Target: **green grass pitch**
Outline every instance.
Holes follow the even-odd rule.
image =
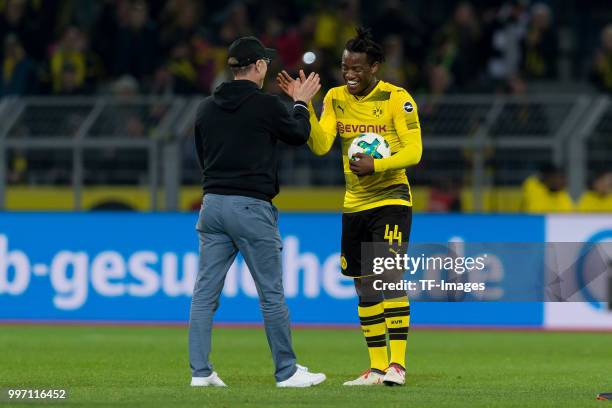
[[[574,333],[441,331],[412,330],[409,339],[407,386],[401,387],[345,388],[341,383],[358,375],[367,365],[367,351],[359,330],[331,330],[297,329],[292,333],[299,363],[327,374],[328,380],[320,386],[308,389],[275,389],[272,365],[263,329],[215,329],[213,341],[213,360],[216,370],[228,385],[227,389],[189,388],[190,375],[187,358],[187,328],[26,326],[0,326],[0,387],[47,389],[69,389],[69,399],[56,404],[71,406],[173,406],[216,407],[271,406],[294,407],[309,406],[394,407],[612,407],[608,401],[595,401],[597,392],[612,391],[612,334]],[[5,394],[0,400],[0,406],[8,406]]]

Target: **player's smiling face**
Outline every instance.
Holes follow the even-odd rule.
[[[366,53],[351,52],[345,49],[342,56],[342,74],[349,93],[353,95],[357,95],[359,96],[367,94],[372,89],[376,82],[375,73],[377,72],[379,64],[378,63],[370,64]]]

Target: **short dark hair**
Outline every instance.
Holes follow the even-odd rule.
[[[254,64],[250,64],[245,66],[235,67],[230,66],[230,69],[234,77],[246,75],[254,66]]]
[[[381,45],[375,42],[370,29],[363,27],[358,27],[356,30],[357,34],[356,36],[348,40],[344,48],[349,52],[364,53],[367,55],[368,62],[370,65],[377,62],[381,64],[385,60],[383,48]]]
[[[539,172],[543,177],[552,176],[562,173],[561,168],[555,164],[551,162],[544,162],[539,168]]]

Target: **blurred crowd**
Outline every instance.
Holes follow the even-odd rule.
[[[608,212],[612,210],[612,172],[607,170],[592,171],[587,190],[574,202],[568,192],[565,174],[562,169],[551,164],[543,165],[539,171],[526,179],[522,186],[522,199],[521,210],[530,213],[569,212],[577,211],[586,212]]]
[[[583,212],[587,213],[612,212],[612,171],[604,168],[592,171],[589,177],[587,188],[574,200],[568,190],[566,175],[563,169],[551,163],[546,163],[523,181],[520,191],[520,211],[533,214]],[[426,206],[427,212],[462,212],[462,192],[460,180],[454,180],[450,178],[440,178],[431,185]]]
[[[239,36],[255,35],[279,52],[265,86],[268,92],[280,93],[272,76],[282,68],[294,73],[301,68],[319,72],[325,89],[342,82],[339,69],[341,52],[358,25],[369,26],[385,50],[386,60],[378,77],[408,89],[415,96],[428,95],[419,107],[423,128],[428,137],[451,135],[473,136],[485,121],[487,110],[472,104],[444,104],[437,96],[456,93],[503,93],[521,95],[549,83],[555,92],[563,92],[563,85],[578,83],[602,92],[612,93],[612,20],[606,0],[483,0],[459,1],[439,0],[289,0],[281,2],[270,0],[0,0],[0,52],[1,58],[0,97],[15,95],[115,95],[119,104],[106,106],[88,131],[89,137],[124,136],[128,138],[156,137],[170,107],[161,96],[207,94],[231,76],[227,68],[227,46]],[[587,194],[574,203],[566,192],[564,178],[544,167],[523,184],[523,210],[532,212],[577,209],[611,208],[612,185],[609,165],[594,174]],[[459,211],[462,185],[468,185],[473,154],[466,148],[463,152],[436,150],[425,156],[411,180],[416,184],[431,186],[428,211]],[[68,184],[72,178],[71,151],[8,150],[8,182],[14,184]],[[146,184],[148,155],[108,147],[102,151],[85,151],[85,184]],[[559,125],[557,119],[568,114],[537,103],[519,102],[506,104],[488,131],[490,137],[550,136]],[[77,136],[91,107],[84,106],[82,112],[72,108],[68,114],[48,107],[26,109],[13,126],[8,137]],[[281,175],[299,176],[307,172],[310,185],[342,185],[342,172],[333,172],[340,154],[338,145],[325,163],[305,151],[291,152]],[[525,160],[519,153],[486,152],[487,167],[494,173],[490,185],[517,185],[543,161]],[[191,143],[186,140],[183,161],[183,183],[196,184],[199,177]],[[137,105],[121,102],[137,95],[152,95],[158,103]],[[300,185],[293,178],[282,183]]]
[[[387,60],[381,76],[416,93],[441,94],[451,92],[524,92],[526,82],[537,80],[556,80],[559,76],[561,30],[552,7],[546,3],[526,0],[486,1],[459,1],[385,0],[378,2],[351,0],[318,1],[296,0],[277,2],[270,0],[221,1],[217,0],[0,0],[0,50],[2,57],[1,95],[53,94],[67,95],[115,92],[127,83],[139,94],[206,94],[229,75],[226,69],[226,48],[236,37],[257,34],[267,45],[280,50],[275,68],[294,70],[302,66],[304,53],[311,50],[316,57],[311,68],[320,72],[327,87],[337,83],[340,52],[358,24],[370,26],[385,49]],[[592,54],[574,73],[605,91],[612,91],[612,25],[605,25],[597,40],[582,44],[589,36],[575,36],[575,48]],[[268,81],[269,90],[278,91],[272,81]]]

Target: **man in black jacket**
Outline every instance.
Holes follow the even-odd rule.
[[[282,245],[277,225],[278,213],[270,201],[279,191],[277,171],[277,144],[279,140],[292,145],[305,145],[310,133],[309,113],[306,105],[320,88],[318,75],[313,73],[304,81],[295,84],[294,103],[291,115],[277,96],[269,95],[261,91],[269,62],[275,55],[275,50],[265,48],[255,37],[245,37],[235,41],[229,48],[228,63],[234,75],[234,80],[220,85],[211,97],[206,98],[199,107],[195,127],[195,142],[203,179],[204,196],[197,226],[200,243],[200,262],[191,305],[189,336],[190,365],[192,370],[191,386],[226,386],[209,363],[211,344],[212,318],[217,307],[226,274],[239,250],[246,261],[257,288],[268,341],[275,364],[275,378],[278,387],[305,387],[318,384],[325,380],[325,374],[307,372],[308,368],[298,365],[292,348],[288,309],[285,303],[282,281],[281,258]]]

